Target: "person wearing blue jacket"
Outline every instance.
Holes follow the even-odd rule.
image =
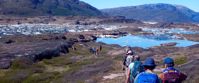
[[[137,75],[134,81],[134,83],[160,83],[160,82],[159,78],[157,74],[153,73],[153,69],[154,70],[156,66],[155,62],[153,58],[147,58],[144,63],[143,65],[145,70],[145,72],[143,72]]]

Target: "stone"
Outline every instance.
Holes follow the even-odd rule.
[[[173,42],[169,43],[161,44],[161,46],[176,46],[177,43],[176,42]]]
[[[9,59],[4,58],[0,60],[0,69],[8,69],[11,65],[11,60]]]

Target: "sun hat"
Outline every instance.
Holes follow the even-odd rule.
[[[144,62],[143,66],[156,66],[154,59],[150,57],[148,57]]]
[[[166,59],[165,57],[163,61],[164,63],[165,64],[174,64],[174,60],[172,58],[168,57],[166,57]]]

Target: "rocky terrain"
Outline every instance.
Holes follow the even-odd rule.
[[[196,41],[199,41],[199,38],[197,38],[198,32],[198,26],[195,24],[167,23],[158,23],[152,24],[139,21],[131,19],[125,19],[122,17],[91,17],[88,18],[84,17],[51,17],[15,18],[10,18],[13,20],[9,20],[9,24],[5,22],[9,19],[5,17],[1,21],[0,34],[1,32],[0,43],[0,83],[124,83],[124,72],[121,67],[122,62],[122,55],[125,54],[124,47],[117,45],[110,45],[94,41],[98,38],[96,37],[109,36],[119,36],[128,34],[139,35],[157,35],[163,33],[180,36],[180,38],[184,38]],[[141,60],[143,60],[147,57],[154,57],[158,65],[155,72],[159,73],[162,67],[162,59],[167,56],[173,57],[175,59],[176,67],[181,70],[189,76],[185,82],[186,83],[196,83],[199,79],[197,75],[199,73],[197,64],[199,59],[198,54],[199,45],[195,45],[187,47],[175,47],[175,43],[169,43],[167,44],[162,44],[161,46],[157,46],[148,48],[133,47],[134,51],[141,56]],[[95,47],[99,47],[102,46],[102,49],[97,56],[91,52],[90,53],[90,48]],[[57,19],[55,20],[49,20],[48,23],[43,23],[43,20],[37,21],[42,18],[51,19]],[[21,23],[17,23],[18,20]],[[32,21],[32,24],[28,22]],[[38,19],[35,21],[32,20]]]
[[[65,38],[63,35],[55,35],[57,36],[49,35],[25,36],[19,37],[21,36],[8,36],[0,40],[1,42],[1,46],[0,50],[1,56],[0,62],[1,68],[10,68],[8,69],[0,69],[0,77],[2,83],[36,83],[34,82],[41,83],[57,82],[62,83],[76,83],[80,82],[87,83],[115,83],[113,82],[119,83],[124,82],[124,72],[121,67],[122,62],[122,56],[124,53],[124,48],[117,45],[107,45],[102,43],[98,43],[92,42],[92,39],[86,42],[80,40],[78,35],[69,35],[65,34]],[[199,58],[197,49],[199,49],[198,45],[187,47],[177,47],[166,45],[162,46],[159,46],[146,49],[141,48],[137,47],[133,47],[134,51],[141,56],[141,60],[143,60],[147,57],[154,57],[158,65],[157,69],[154,71],[158,72],[161,67],[162,63],[162,58],[168,56],[175,58],[176,67],[181,70],[189,76],[185,83],[197,83],[198,77],[197,76],[198,70],[197,63]],[[89,52],[90,47],[99,47],[101,44],[102,49],[97,56]],[[90,37],[84,36],[88,39]]]
[[[125,47],[113,44],[107,44],[95,41],[99,38],[111,37],[112,38],[117,38],[121,36],[125,36],[130,34],[140,36],[147,38],[156,39],[166,38],[171,39],[188,40],[198,42],[199,40],[199,35],[198,13],[182,6],[177,6],[166,4],[157,4],[128,7],[112,9],[111,12],[109,9],[101,10],[107,14],[100,13],[102,12],[86,3],[79,0],[0,0],[0,83],[125,83],[125,75],[122,69],[122,58],[125,53]],[[158,65],[154,72],[160,73],[162,66],[162,59],[168,56],[174,58],[176,67],[188,76],[188,77],[184,83],[197,83],[199,80],[198,72],[199,68],[198,66],[199,54],[199,44],[183,47],[177,47],[177,42],[173,42],[169,43],[165,43],[160,45],[147,48],[136,47],[132,47],[136,54],[140,56],[142,61],[147,57],[153,57]],[[91,48],[102,48],[96,55]],[[155,15],[151,15],[151,12],[156,12]],[[128,15],[124,15],[120,13],[130,14]],[[134,12],[132,14],[127,12]],[[117,10],[116,14],[114,10]],[[174,12],[171,15],[170,12]],[[107,16],[108,13],[111,16]]]

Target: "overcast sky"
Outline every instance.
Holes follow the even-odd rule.
[[[80,0],[86,2],[99,9],[110,8],[125,6],[132,6],[145,4],[160,3],[166,3],[171,4],[182,5],[187,7],[195,11],[199,12],[199,0]]]

